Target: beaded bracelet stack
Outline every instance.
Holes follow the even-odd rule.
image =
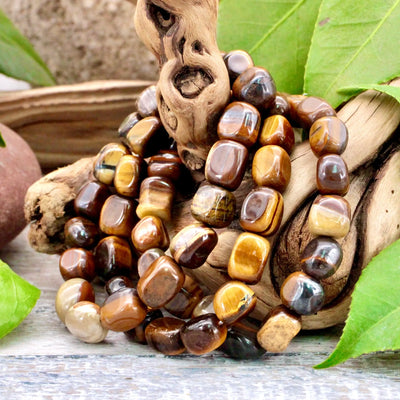
[[[248,54],[242,51],[233,51],[223,56],[231,79],[233,102],[226,107],[219,121],[217,132],[219,139],[210,150],[205,167],[206,181],[198,189],[192,201],[191,212],[197,221],[178,232],[171,241],[165,225],[171,218],[176,185],[182,186],[184,168],[157,115],[154,87],[150,87],[140,96],[137,113],[129,115],[119,129],[120,143],[110,143],[100,151],[94,164],[94,179],[81,189],[73,203],[76,216],[65,224],[65,242],[68,249],[59,257],[60,272],[66,281],[57,292],[56,311],[71,333],[86,342],[95,343],[105,340],[108,330],[123,332],[131,339],[141,343],[147,343],[164,354],[175,355],[185,351],[200,355],[219,348],[234,358],[253,358],[261,356],[265,351],[276,352],[284,350],[290,341],[301,330],[301,315],[315,314],[324,305],[324,292],[320,281],[332,275],[339,267],[342,257],[341,247],[333,238],[346,236],[350,226],[350,206],[342,196],[348,191],[349,181],[346,164],[340,156],[347,144],[347,129],[327,103],[318,98],[277,94],[273,79],[265,69],[256,67]],[[309,216],[309,229],[316,237],[307,246],[301,258],[301,272],[293,272],[283,283],[280,294],[282,305],[273,309],[261,327],[254,327],[246,317],[255,307],[256,297],[250,286],[260,281],[270,253],[270,244],[267,237],[276,233],[281,223],[283,210],[283,192],[290,181],[291,167],[289,155],[295,145],[295,135],[290,121],[308,131],[311,148],[317,157],[317,186],[320,193],[312,205]],[[252,159],[252,176],[256,187],[248,193],[241,207],[239,222],[244,231],[239,234],[233,247],[226,271],[230,279],[212,295],[204,297],[201,287],[185,273],[185,269],[194,269],[203,265],[218,242],[218,233],[212,228],[225,228],[234,221],[236,210],[235,191],[241,183],[253,148],[257,148]],[[96,278],[104,283],[108,296],[101,307],[95,304],[94,290],[90,282]],[[162,308],[174,317],[163,316]]]

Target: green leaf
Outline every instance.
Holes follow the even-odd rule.
[[[26,38],[20,33],[0,9],[0,72],[8,76],[30,82],[30,83],[43,86],[55,85],[54,79],[43,61]]]
[[[2,148],[6,147],[6,144],[1,134],[1,131],[0,133],[0,147],[4,147]]]
[[[20,277],[11,270],[8,265],[0,260],[0,334],[0,338],[6,335],[21,323],[24,318],[28,315],[36,303],[40,295],[40,290],[35,287]]]
[[[304,81],[304,71],[312,35],[321,0],[261,0],[257,1],[251,0],[223,0],[220,4],[218,23],[218,38],[219,48],[224,51],[228,51],[236,49],[243,49],[250,53],[256,65],[265,67],[272,75],[276,83],[278,90],[291,93],[302,93]]]
[[[382,83],[400,75],[400,54],[399,50],[400,36],[399,24],[400,20],[400,0],[364,0],[358,3],[351,0],[323,0],[321,6],[311,45],[310,51],[305,71],[305,82],[304,91],[309,94],[322,97],[336,107],[350,98],[351,94],[337,93],[339,88],[349,86],[357,86],[366,82],[375,83]]]
[[[390,86],[386,85],[372,84],[362,84],[352,87],[348,87],[342,88],[338,90],[340,93],[344,93],[353,96],[364,90],[374,90],[382,92],[394,98],[399,102],[400,102],[400,87]]]
[[[400,350],[400,292],[399,288],[400,276],[400,239],[393,244],[385,249],[368,264],[358,281],[353,292],[350,310],[342,336],[336,348],[327,360],[314,367],[318,369],[330,367],[340,363],[350,358],[354,358],[366,353],[389,350]]]

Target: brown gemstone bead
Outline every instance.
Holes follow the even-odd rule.
[[[197,220],[211,226],[218,228],[227,227],[234,219],[236,208],[236,200],[234,195],[229,191],[218,186],[207,184],[203,184],[197,191],[192,201],[191,208],[192,216]]]
[[[146,344],[145,330],[148,325],[153,321],[159,318],[163,318],[163,315],[161,311],[161,310],[156,309],[158,310],[152,310],[148,312],[144,320],[136,327],[128,331],[124,332],[128,339],[141,344]]]
[[[142,253],[152,248],[158,248],[164,250],[168,249],[170,243],[169,238],[168,232],[165,227],[163,221],[159,218],[155,216],[147,216],[140,220],[133,229],[131,235],[132,244],[139,253]]]
[[[346,148],[348,141],[348,131],[345,123],[335,116],[327,116],[318,119],[311,126],[309,134],[309,140],[310,146],[314,154],[318,157],[329,153],[336,154],[342,154]]]
[[[215,143],[210,150],[207,159],[205,167],[205,177],[210,183],[221,186],[229,190],[236,190],[242,181],[246,168],[249,153],[246,147],[240,143],[230,140],[220,140]]]
[[[93,248],[98,242],[101,236],[101,233],[99,228],[96,224],[89,220],[85,218],[81,217],[74,217],[69,220],[65,223],[64,228],[65,244],[69,247],[80,247],[88,249]]]
[[[105,287],[106,292],[109,296],[110,295],[122,289],[129,288],[134,288],[135,286],[133,281],[129,278],[125,276],[114,276],[114,277],[107,281]]]
[[[164,255],[166,254],[160,249],[154,248],[146,250],[139,258],[137,264],[138,274],[140,278],[155,260]]]
[[[285,94],[286,100],[288,101],[289,107],[289,114],[288,118],[292,125],[292,126],[296,126],[299,127],[300,125],[300,121],[298,117],[298,112],[297,112],[299,104],[308,97],[304,95],[294,95],[286,93]]]
[[[138,112],[133,112],[126,117],[121,124],[118,129],[118,136],[121,137],[125,137],[130,130],[131,129],[142,119]]]
[[[177,355],[182,353],[186,350],[180,335],[181,330],[185,324],[185,321],[176,318],[166,317],[162,318],[158,318],[149,323],[145,329],[145,334],[146,342],[154,349],[166,355]]]
[[[60,320],[65,324],[65,316],[70,307],[79,302],[84,301],[95,302],[95,294],[92,285],[87,281],[81,278],[73,278],[64,282],[60,287],[57,293],[55,303],[56,312]]]
[[[229,281],[218,289],[214,296],[214,300],[213,302],[215,313],[220,320],[228,324],[232,324],[250,313],[254,308],[256,304],[256,296],[252,289],[240,281]]]
[[[256,143],[258,136],[261,123],[261,119],[259,111],[249,103],[236,101],[229,104],[225,109],[219,121],[217,128],[217,132],[220,139],[233,140],[242,144],[247,147],[250,147]]]
[[[292,151],[295,143],[294,131],[290,123],[284,116],[280,115],[274,115],[267,118],[264,122],[262,130],[259,138],[259,142],[262,146],[271,145],[276,145],[282,147],[289,155]]]
[[[267,186],[282,192],[285,190],[290,180],[291,172],[291,163],[289,155],[281,146],[269,145],[260,148],[254,155],[252,167],[252,176],[255,183],[260,186]]]
[[[263,68],[259,67],[250,67],[243,72],[235,81],[232,87],[233,95],[237,100],[248,102],[260,110],[267,110],[273,103],[276,92],[276,89],[274,81],[269,72]]]
[[[319,280],[328,278],[336,272],[340,265],[343,257],[343,252],[341,246],[332,238],[320,236],[310,241],[304,250],[300,260],[301,269],[307,274]]]
[[[130,276],[133,272],[134,258],[133,260],[131,249],[127,240],[116,236],[108,236],[101,240],[96,247],[94,252],[95,258],[96,271],[98,276],[105,281],[107,281],[113,277],[119,275],[123,275]]]
[[[188,352],[196,355],[200,355],[208,353],[220,347],[225,341],[227,334],[227,329],[226,325],[219,321],[215,314],[205,314],[207,315],[200,316],[188,321],[182,329],[181,334],[182,341]]]
[[[137,202],[132,199],[122,197],[118,195],[111,195],[105,202],[102,209],[99,221],[100,228],[105,234],[125,237],[129,237],[134,226],[138,219],[136,213]]]
[[[128,149],[124,145],[117,143],[109,143],[102,148],[98,154],[94,162],[94,176],[98,181],[107,185],[111,185],[113,183],[115,172],[116,166],[120,160],[122,156],[129,154]]]
[[[319,282],[313,278],[302,272],[294,272],[287,277],[281,286],[280,297],[283,304],[298,314],[303,315],[311,315],[316,313],[322,308],[324,301],[324,292],[323,288]]]
[[[240,217],[240,224],[244,230],[260,234],[263,236],[268,236],[274,234],[278,229],[282,220],[283,210],[283,199],[281,194],[277,191],[273,189],[265,187],[260,187],[250,191],[243,202]]]
[[[144,303],[149,307],[153,308],[161,308],[171,300],[181,289],[184,283],[185,275],[179,266],[170,256],[161,256],[152,263],[151,265],[141,277],[138,282],[137,288],[139,296]]]
[[[322,99],[317,97],[309,96],[311,97],[307,97],[298,104],[297,109],[297,118],[301,127],[304,129],[309,130],[313,123],[320,118],[327,116],[336,116],[336,113],[332,106]]]
[[[139,97],[137,104],[137,108],[139,115],[143,118],[151,116],[158,116],[158,110],[156,94],[156,85],[151,85],[142,92]]]
[[[290,105],[288,100],[285,94],[283,93],[279,93],[277,92],[275,96],[274,100],[272,104],[269,108],[267,114],[268,115],[270,116],[275,115],[280,115],[285,117],[286,118],[290,118]]]
[[[118,194],[128,197],[132,197],[136,198],[139,193],[140,182],[143,175],[144,166],[144,162],[139,156],[133,155],[124,155],[120,160],[116,167],[114,179],[114,186]]]
[[[108,186],[100,182],[92,181],[94,182],[89,182],[82,187],[78,193],[74,201],[74,209],[77,214],[92,220],[97,221],[100,215],[101,210],[103,205],[105,201],[111,194]]]
[[[192,313],[191,317],[194,318],[207,314],[213,313],[215,314],[214,306],[213,303],[214,299],[214,295],[208,295],[204,297],[197,303],[197,304],[193,310]]]
[[[144,179],[141,185],[140,190],[139,204],[136,210],[136,212],[139,218],[143,218],[149,215],[155,215],[165,221],[169,221],[171,218],[171,211],[175,190],[173,184],[167,178],[155,177],[149,177]]]
[[[270,250],[270,243],[264,238],[251,232],[243,232],[237,239],[231,254],[228,265],[228,273],[231,278],[235,280],[239,280],[251,284],[255,284],[260,280],[269,256]]]
[[[247,69],[251,67],[254,67],[254,63],[250,55],[246,52],[242,50],[234,50],[225,54],[223,58],[229,75],[231,85],[233,84],[237,77]]]
[[[64,280],[75,278],[80,278],[84,279],[88,281],[92,281],[96,275],[94,258],[93,254],[89,251],[81,248],[71,248],[64,251],[59,260],[59,266],[60,272]]]
[[[322,194],[335,194],[343,196],[348,192],[350,182],[347,165],[340,155],[333,154],[327,154],[319,157],[317,164],[316,181],[318,190]]]
[[[123,288],[112,294],[105,300],[100,313],[102,326],[112,331],[123,332],[134,328],[140,324],[145,318],[147,313],[147,309],[138,296],[136,289],[130,288]]]
[[[170,248],[171,255],[179,265],[187,268],[194,269],[199,267],[204,264],[208,256],[217,243],[218,239],[217,233],[212,229],[200,224],[193,224],[184,228],[179,232],[175,236],[171,241]]]
[[[167,178],[173,181],[178,181],[181,176],[181,172],[183,163],[177,153],[172,151],[164,151],[157,155],[153,156],[149,159],[148,164],[147,172],[148,176],[157,176]]]
[[[332,195],[319,195],[314,201],[309,212],[308,223],[309,229],[312,234],[317,235],[338,238],[346,236],[350,229],[351,215],[351,209],[349,203],[343,197]]]
[[[196,306],[203,296],[203,292],[197,282],[187,275],[185,275],[185,280],[182,288],[181,289],[170,302],[167,303],[164,307],[168,312],[176,317],[184,319],[188,319],[191,315],[193,310]]]

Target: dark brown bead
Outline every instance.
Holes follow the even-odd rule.
[[[151,116],[158,116],[158,110],[156,94],[156,85],[151,85],[142,92],[139,97],[137,104],[137,108],[139,115],[143,118]]]
[[[148,312],[144,320],[136,327],[131,330],[127,331],[124,332],[128,339],[141,344],[146,344],[145,330],[148,325],[153,321],[159,318],[163,318],[163,315],[161,311],[161,310],[156,309],[158,310],[152,310]]]
[[[251,67],[254,67],[254,63],[250,55],[246,52],[242,50],[234,50],[225,54],[223,57],[229,76],[231,85],[233,84],[237,77],[247,69]]]
[[[324,292],[323,288],[319,282],[313,278],[302,272],[294,272],[288,276],[281,286],[280,297],[283,304],[290,309],[301,315],[311,315],[317,313],[322,308],[324,301]]]
[[[122,289],[129,288],[134,288],[134,282],[129,278],[125,276],[114,276],[114,277],[107,281],[105,287],[106,292],[109,296],[110,295]]]
[[[63,252],[59,260],[59,266],[60,272],[64,280],[75,278],[80,278],[84,279],[88,281],[92,281],[96,276],[94,256],[90,251],[80,248],[72,248]]]
[[[276,115],[280,115],[285,117],[286,118],[290,118],[290,105],[285,94],[283,93],[279,93],[277,92],[275,96],[274,100],[272,104],[267,111],[267,115],[269,116]]]
[[[181,330],[185,324],[185,321],[169,317],[164,317],[162,318],[158,318],[149,323],[146,328],[145,331],[146,342],[154,349],[166,355],[177,355],[182,353],[186,350],[180,335]]]
[[[67,221],[64,227],[65,244],[69,247],[80,247],[84,248],[89,249],[93,248],[98,242],[100,240],[101,234],[99,227],[94,223],[86,218],[80,217],[74,217]]]
[[[320,118],[327,116],[336,116],[336,113],[332,106],[324,100],[320,98],[310,96],[312,97],[307,97],[298,104],[297,109],[297,118],[300,124],[303,129],[309,130],[313,123]]]
[[[286,93],[285,92],[286,101],[287,99],[290,109],[288,118],[293,127],[294,126],[299,127],[300,125],[300,121],[298,117],[298,112],[297,112],[299,104],[308,97],[304,95],[294,95]]]
[[[204,264],[208,256],[218,242],[218,234],[212,229],[200,224],[194,224],[186,227],[176,234],[174,238],[171,240],[170,251],[172,256],[179,265],[187,268],[194,269],[199,267]]]
[[[173,181],[178,181],[180,177],[183,163],[177,153],[172,151],[166,151],[154,156],[149,159],[148,164],[147,172],[148,176],[157,176],[167,178]]]
[[[161,308],[171,300],[181,289],[184,283],[185,276],[182,270],[170,256],[161,256],[152,263],[151,265],[141,277],[138,282],[137,288],[139,296],[146,305],[151,308]]]
[[[220,140],[215,143],[210,150],[207,159],[205,167],[205,177],[210,183],[221,186],[229,190],[236,190],[242,181],[246,168],[248,157],[248,151],[246,147],[240,143],[230,140]]]
[[[114,179],[114,186],[118,194],[128,197],[132,197],[136,198],[138,196],[139,192],[140,183],[143,176],[144,170],[144,162],[142,158],[136,155],[124,155],[120,160],[116,167]]]
[[[130,130],[131,129],[142,119],[138,112],[133,112],[126,117],[121,124],[118,129],[118,136],[121,137],[125,137]]]
[[[205,314],[207,315],[200,316],[188,321],[182,329],[181,334],[182,341],[188,352],[196,355],[200,355],[208,353],[220,347],[225,341],[227,334],[227,327],[217,318],[215,314]]]
[[[327,154],[318,158],[316,177],[317,188],[321,194],[334,194],[344,196],[348,191],[350,182],[347,165],[340,155],[332,154]]]
[[[293,149],[295,142],[294,131],[291,125],[288,120],[284,117],[280,115],[275,115],[265,119],[261,133],[259,137],[259,142],[262,146],[271,145],[276,145],[281,147],[286,150],[286,152],[290,154]]]
[[[146,250],[140,257],[139,257],[137,266],[138,272],[139,277],[141,277],[155,260],[166,254],[160,249],[154,248]]]

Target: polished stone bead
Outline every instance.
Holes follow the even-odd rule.
[[[261,122],[260,112],[252,105],[245,102],[236,101],[229,104],[225,109],[219,121],[217,128],[217,132],[220,139],[233,140],[242,144],[247,147],[250,147],[256,143],[259,133]]]
[[[65,325],[72,335],[84,342],[89,343],[100,343],[106,338],[108,331],[106,328],[102,326],[100,319],[100,307],[95,303],[88,301],[80,301],[72,306],[67,312],[65,318]]]
[[[147,312],[147,308],[140,299],[135,288],[125,288],[117,291],[112,294],[105,300],[100,313],[102,326],[110,330],[120,332],[131,330],[140,324],[146,316]]]
[[[327,237],[320,236],[309,242],[302,254],[300,264],[303,272],[319,280],[328,278],[336,272],[342,262],[343,254],[341,246],[334,239]]]
[[[140,278],[154,261],[165,254],[161,249],[154,248],[146,250],[139,258],[137,264],[138,274]]]
[[[185,275],[179,265],[169,256],[161,256],[152,263],[151,265],[141,277],[138,282],[137,288],[139,296],[144,303],[149,307],[154,309],[163,307],[180,291],[183,286],[185,278]]]
[[[237,77],[247,69],[251,67],[254,67],[254,63],[250,55],[246,52],[242,50],[232,50],[224,55],[223,59],[227,68],[230,80],[231,85],[233,84]]]
[[[107,185],[111,185],[114,179],[116,166],[120,160],[122,156],[129,154],[128,149],[124,145],[116,143],[109,143],[102,148],[96,157],[94,164],[94,176],[98,181]]]
[[[187,275],[185,275],[185,280],[182,288],[181,289],[170,302],[167,303],[164,307],[168,312],[176,317],[184,319],[188,319],[191,315],[193,310],[204,295],[202,290],[196,281]]]
[[[282,147],[289,155],[292,151],[295,143],[294,131],[290,123],[284,116],[280,115],[274,115],[265,119],[259,139],[259,143],[263,146],[270,145],[276,145]]]
[[[251,284],[255,284],[260,281],[263,272],[269,256],[270,250],[270,245],[268,240],[256,234],[248,232],[243,232],[237,239],[229,259],[228,268],[228,273],[231,278],[235,280],[239,280]]]
[[[129,278],[125,276],[114,276],[114,277],[107,281],[105,285],[105,290],[108,295],[110,295],[122,289],[129,288],[134,288],[135,286],[134,282]]]
[[[97,274],[102,280],[107,281],[113,277],[118,275],[131,276],[134,272],[134,261],[129,243],[125,239],[115,236],[107,236],[100,241],[96,247],[94,252],[95,258],[96,270]]]
[[[277,92],[275,96],[274,100],[272,104],[267,111],[267,116],[280,115],[285,117],[286,118],[290,118],[290,105],[286,95],[282,93]]]
[[[139,325],[132,329],[128,331],[123,332],[129,340],[142,344],[146,344],[145,330],[148,325],[153,321],[159,318],[163,318],[163,314],[160,310],[156,309],[158,310],[152,310],[148,312],[145,318]]]
[[[267,352],[278,353],[282,352],[287,348],[291,341],[301,330],[301,317],[295,313],[282,305],[272,309],[265,322],[258,332],[257,337],[258,342]]]
[[[311,96],[307,97],[298,104],[297,109],[297,118],[301,127],[304,129],[309,130],[313,123],[320,118],[327,116],[336,116],[336,113],[332,106],[323,99],[316,97]]]
[[[126,117],[120,125],[118,129],[118,136],[121,137],[125,137],[130,130],[135,125],[142,119],[138,112],[133,112]]]
[[[114,186],[118,194],[128,197],[132,197],[136,198],[139,193],[139,189],[141,180],[144,174],[144,167],[145,167],[143,159],[141,157],[134,155],[124,155],[120,160],[116,167],[114,179]]]
[[[239,281],[229,281],[218,289],[214,296],[214,300],[213,302],[215,313],[220,320],[228,324],[232,324],[247,315],[254,309],[257,299],[253,290],[243,283]]]
[[[341,156],[334,154],[327,154],[319,157],[317,164],[316,181],[318,190],[322,194],[335,194],[343,196],[348,192],[350,182],[347,165]]]
[[[93,248],[98,242],[100,240],[101,234],[99,227],[93,222],[85,218],[81,217],[74,217],[67,221],[64,226],[64,230],[65,244],[69,247],[80,247],[84,248],[89,249]]]
[[[290,309],[300,315],[311,315],[317,313],[322,308],[324,301],[324,291],[322,285],[315,279],[302,272],[294,272],[287,277],[283,283],[280,290],[280,297],[283,304]]]
[[[309,212],[308,223],[310,232],[315,235],[328,236],[338,238],[346,236],[350,229],[351,217],[351,209],[349,203],[343,197],[332,195],[319,195],[314,201]]]
[[[277,191],[273,189],[265,187],[260,187],[250,191],[243,202],[240,217],[240,224],[244,230],[260,234],[263,236],[268,236],[274,234],[278,229],[282,220],[283,210],[283,199],[281,194]]]
[[[197,355],[202,355],[210,352],[221,346],[225,341],[227,334],[227,326],[218,319],[215,314],[207,314],[195,318],[188,321],[182,329],[181,334],[182,341],[188,352]]]
[[[249,152],[246,147],[240,143],[230,140],[220,140],[215,143],[210,150],[206,161],[205,170],[205,177],[210,183],[221,186],[229,190],[236,190],[242,181],[246,169]]]
[[[171,255],[179,265],[187,268],[194,269],[199,267],[204,264],[208,256],[217,243],[218,239],[217,233],[212,229],[198,223],[187,226],[177,233],[171,241],[170,248]]]
[[[311,126],[309,134],[309,140],[310,146],[314,154],[318,157],[329,153],[336,154],[342,154],[346,148],[348,141],[348,131],[345,123],[335,116],[327,116],[317,119]]]
[[[156,94],[156,85],[151,85],[142,92],[139,96],[137,103],[137,108],[139,115],[143,118],[151,116],[158,116],[158,110]]]
[[[167,222],[171,219],[171,212],[175,191],[174,187],[171,181],[166,178],[156,177],[149,177],[144,179],[140,187],[140,191],[139,204],[136,210],[136,212],[139,218],[143,218],[149,215],[155,215]]]
[[[252,166],[252,176],[255,183],[260,186],[266,186],[277,190],[282,193],[286,188],[290,180],[291,174],[291,163],[289,155],[281,146],[269,145],[260,148],[254,155]]]
[[[276,92],[276,89],[274,81],[269,72],[263,68],[259,67],[250,67],[240,74],[232,86],[233,96],[240,101],[245,101],[251,104],[260,110],[267,110],[273,103]]]
[[[65,316],[70,307],[79,302],[84,301],[95,302],[95,293],[91,284],[87,281],[81,278],[73,278],[64,282],[60,287],[56,295],[55,306],[56,312],[60,320],[64,323],[65,321]]]
[[[191,317],[194,318],[198,317],[202,315],[213,313],[215,314],[214,306],[213,303],[214,299],[214,295],[208,295],[204,297],[197,303],[197,304],[193,310],[192,313]]]
[[[99,221],[100,228],[105,234],[125,237],[129,237],[134,226],[138,219],[136,213],[137,202],[135,200],[119,196],[120,195],[110,195],[105,202],[102,209]]]
[[[80,278],[84,279],[88,281],[92,281],[96,276],[94,256],[91,252],[85,249],[79,248],[70,248],[63,252],[59,260],[59,267],[61,275],[65,281],[74,278]]]
[[[167,178],[174,182],[178,181],[181,176],[182,167],[183,163],[177,153],[177,152],[171,151],[165,151],[153,156],[149,158],[147,172],[148,176],[157,176]]]
[[[304,95],[294,95],[286,93],[285,94],[286,100],[288,101],[289,107],[289,114],[288,118],[292,126],[300,127],[300,121],[298,117],[298,112],[297,112],[299,104],[308,97]]]

